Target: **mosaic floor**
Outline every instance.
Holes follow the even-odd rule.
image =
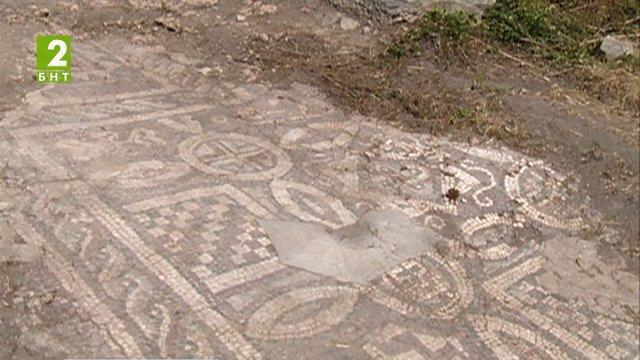
[[[598,261],[593,239],[583,238],[598,216],[585,198],[576,195],[571,181],[542,162],[505,149],[469,146],[423,135],[406,133],[371,119],[349,116],[335,109],[313,88],[296,84],[286,91],[258,83],[210,85],[194,68],[147,49],[116,42],[80,42],[74,45],[74,85],[44,87],[28,95],[23,105],[5,115],[0,127],[5,159],[22,181],[4,206],[3,218],[19,242],[43,249],[43,270],[33,276],[33,289],[57,289],[55,299],[14,297],[14,308],[35,309],[18,325],[47,357],[141,357],[261,359],[638,359],[638,322],[631,314],[638,311],[638,278]],[[382,208],[400,211],[431,231],[430,247],[368,283],[350,283],[283,264],[260,223],[261,219],[311,222],[335,229],[354,223],[365,213]],[[54,329],[38,330],[45,312],[69,314]],[[312,240],[301,235],[300,244]]]

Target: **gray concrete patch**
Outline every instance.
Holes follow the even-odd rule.
[[[264,220],[260,222],[277,251],[279,259],[286,264],[348,282],[367,283],[395,267],[403,261],[421,254],[440,239],[439,235],[427,228],[420,226],[415,220],[396,210],[380,210],[366,213],[357,222],[332,231],[321,225],[290,221]]]

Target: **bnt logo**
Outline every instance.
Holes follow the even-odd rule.
[[[36,68],[35,73],[36,81],[40,83],[67,83],[71,82],[71,35],[38,35],[36,38]]]

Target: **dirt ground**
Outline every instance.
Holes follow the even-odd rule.
[[[637,109],[583,90],[581,82],[542,64],[531,64],[519,54],[457,49],[437,42],[426,44],[423,55],[388,62],[380,56],[405,24],[383,24],[315,0],[263,1],[188,0],[0,1],[0,27],[4,50],[0,58],[0,225],[4,246],[35,246],[38,260],[0,262],[0,359],[85,357],[354,358],[534,358],[634,358],[638,356],[638,273],[640,269],[640,118]],[[260,238],[256,217],[290,218],[338,228],[372,209],[392,204],[438,233],[431,250],[366,286],[282,266],[271,244],[251,249],[261,261],[228,264],[216,258],[236,251],[235,227],[245,229],[254,238]],[[78,52],[78,74],[74,84],[43,88],[33,82],[33,37],[39,33],[71,33]],[[223,142],[217,132],[229,133],[241,152],[250,144],[274,157],[255,160],[253,166],[275,162],[269,171],[252,173],[248,166],[232,172],[204,164],[201,144]],[[196,216],[184,232],[189,240],[177,250],[151,242],[159,231],[147,222],[156,215],[171,223],[164,211]],[[162,162],[167,178],[119,178],[135,165],[158,171]],[[126,126],[147,116],[163,126],[137,130]],[[173,210],[172,193],[201,210]],[[209,202],[197,200],[196,192],[221,188]],[[342,16],[358,21],[356,29],[342,29]],[[209,228],[203,208],[224,230]],[[149,91],[144,100],[128,99],[126,94]],[[220,230],[216,241],[201,235]],[[493,218],[510,218],[507,226]]]

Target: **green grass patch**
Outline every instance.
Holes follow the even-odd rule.
[[[469,36],[490,43],[495,43],[515,47],[536,57],[560,65],[576,65],[602,60],[599,47],[601,41],[608,33],[625,34],[640,40],[640,3],[635,0],[592,0],[588,2],[583,0],[497,0],[495,5],[487,10],[480,19],[460,11],[446,12],[442,10],[429,11],[387,47],[387,54],[395,58],[419,54],[426,42],[435,41],[442,43],[464,45]],[[631,65],[637,70],[637,61],[626,62],[625,66]]]
[[[470,108],[464,107],[457,107],[453,112],[450,117],[450,123],[455,126],[461,124],[459,123],[465,122],[476,123],[475,114],[474,110]]]
[[[493,7],[488,8],[481,18],[458,11],[446,12],[442,10],[431,10],[399,35],[387,48],[381,59],[387,68],[395,68],[397,59],[421,56],[427,48],[430,54],[435,54],[433,60],[445,63],[458,58],[467,63],[482,61],[483,54],[493,52],[505,54],[516,54],[511,59],[525,58],[528,62],[553,71],[558,74],[573,77],[579,87],[626,110],[640,111],[640,87],[637,78],[640,73],[640,56],[629,56],[613,61],[607,61],[600,49],[601,42],[608,35],[622,35],[640,44],[640,2],[635,0],[497,0]],[[454,116],[451,121],[460,124],[459,116]]]
[[[578,64],[598,59],[600,55],[598,49],[601,39],[609,33],[624,34],[636,37],[640,29],[640,4],[635,0],[593,0],[588,2],[580,0],[498,0],[495,5],[486,11],[482,20],[483,35],[488,38],[506,44],[510,44],[547,60],[562,64]]]
[[[395,58],[400,58],[407,55],[413,55],[420,52],[423,43],[439,39],[449,42],[454,41],[462,41],[469,36],[476,23],[474,16],[460,11],[450,12],[446,12],[440,9],[436,9],[428,12],[420,18],[418,22],[409,30],[390,44],[386,53]]]

